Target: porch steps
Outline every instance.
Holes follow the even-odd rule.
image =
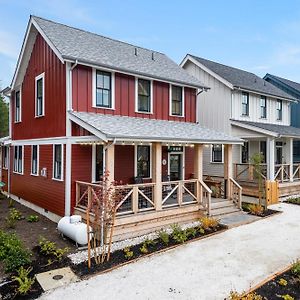
[[[225,199],[214,199],[214,201],[212,201],[211,210],[211,215],[214,217],[223,216],[238,212],[240,212],[240,211],[237,207],[233,202],[233,201]]]

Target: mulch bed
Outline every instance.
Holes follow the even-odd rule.
[[[251,213],[248,208],[247,205],[251,205],[251,203],[248,203],[244,202],[242,207],[243,211],[247,212],[248,214],[264,218],[264,217],[268,217],[274,214],[277,214],[282,212],[280,211],[279,211],[267,208],[267,209],[263,211],[263,213],[258,215],[256,214]]]
[[[300,300],[300,278],[298,278],[294,275],[292,274],[291,270],[289,270],[277,276],[273,279],[262,285],[262,286],[255,290],[255,292],[263,297],[267,300],[273,300],[284,299],[280,296],[287,295],[288,295],[292,297],[296,300]],[[283,279],[287,281],[287,285],[285,286],[279,284],[279,279]]]

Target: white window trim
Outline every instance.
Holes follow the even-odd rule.
[[[35,77],[35,108],[35,118],[37,118],[44,117],[45,115],[45,74],[43,71],[43,73]],[[41,115],[37,115],[37,81],[42,78],[43,80],[43,90],[42,88],[43,96],[43,108],[42,113]]]
[[[16,96],[15,96],[14,107],[14,123],[21,123],[22,121],[22,85],[17,89],[15,91],[15,95],[16,95],[17,92],[19,92],[20,105],[19,116],[19,121],[16,121]]]
[[[134,177],[137,177],[137,146],[149,146],[150,148],[150,174],[149,172],[150,177],[143,177],[143,179],[152,179],[152,144],[142,144],[138,145],[134,145]]]
[[[64,144],[53,144],[52,150],[53,154],[52,167],[52,180],[59,181],[64,181]],[[62,166],[61,175],[62,173],[61,179],[59,179],[54,177],[55,163],[54,158],[55,160],[55,145],[60,145],[62,149]]]
[[[265,96],[261,95],[259,99],[259,111],[260,115],[259,119],[266,120],[268,119],[268,105],[267,101],[268,103],[268,98]],[[262,97],[265,97],[265,104],[266,112],[266,116],[264,117],[261,116],[261,110],[262,106],[261,105],[261,101]]]
[[[115,110],[115,72],[108,71],[100,69],[93,68],[92,71],[92,106],[93,108],[111,110]],[[96,71],[101,71],[106,72],[111,74],[111,106],[110,108],[106,107],[96,106]]]
[[[31,171],[30,175],[33,176],[39,176],[39,145],[31,145]],[[37,146],[37,172],[35,175],[32,171],[33,154],[33,146]]]
[[[169,84],[169,116],[183,118],[185,117],[185,96],[184,98],[185,92],[185,87],[181,85]],[[173,115],[172,112],[172,86],[177,86],[182,88],[182,115]]]
[[[5,158],[4,155],[5,152],[3,151],[2,157],[3,157],[2,169],[7,170],[8,170],[9,156],[10,155],[9,146],[4,146],[3,149],[6,149],[7,153],[6,151],[7,156]]]
[[[213,145],[211,145],[210,150],[210,163],[215,164],[223,164],[224,162],[224,146],[222,143],[222,161],[220,162],[214,162],[213,159]]]
[[[180,180],[185,180],[185,146],[181,146],[183,147],[183,151],[179,152],[170,152],[168,151],[168,175],[170,178],[170,155],[175,154],[180,154],[182,155],[181,160],[182,158],[182,174],[181,175],[182,179]],[[168,145],[168,150],[169,150],[170,145],[169,147]]]
[[[92,169],[91,167],[92,171],[91,177],[92,179],[92,183],[97,183],[100,181],[96,181],[95,175],[96,169],[96,145],[92,145]],[[104,150],[102,154],[103,156],[103,160],[104,162],[105,157],[104,152]],[[103,162],[103,173],[104,175],[104,165],[105,165]]]
[[[241,96],[241,117],[246,118],[250,118],[250,93],[245,91],[242,91]],[[247,114],[243,114],[243,95],[244,93],[248,95],[247,108],[248,106],[248,112]]]
[[[145,114],[153,114],[153,80],[150,80],[146,78],[140,77],[135,77],[135,111],[136,113]],[[146,112],[140,111],[138,109],[138,81],[139,79],[146,80],[150,82],[150,112]]]
[[[20,175],[24,175],[24,146],[22,145],[18,145],[20,146],[14,146],[13,151],[13,173]],[[15,147],[22,147],[22,172],[15,171]]]

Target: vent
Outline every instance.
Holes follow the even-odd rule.
[[[135,56],[137,56],[138,55],[137,50],[137,48],[135,48],[134,53],[135,51]]]
[[[154,58],[154,52],[152,52],[152,60],[156,60]]]

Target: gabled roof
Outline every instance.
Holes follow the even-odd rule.
[[[277,137],[300,137],[300,128],[298,128],[290,126],[274,124],[264,123],[246,121],[232,120],[231,120],[233,125],[239,126],[248,129],[268,134]]]
[[[69,112],[69,116],[71,120],[105,141],[116,139],[122,140],[141,141],[146,141],[153,142],[157,141],[166,142],[173,142],[208,143],[215,143],[232,144],[230,143],[242,144],[242,140],[201,126],[195,123],[180,122],[174,121],[158,120],[142,118],[120,116],[106,115],[93,113],[79,112]]]
[[[42,32],[45,37],[47,42],[52,44],[56,53],[64,60],[78,61],[78,63],[83,63],[125,72],[132,74],[141,75],[160,80],[202,88],[207,88],[205,85],[182,69],[177,64],[164,54],[159,52],[147,49],[109,38],[93,33],[61,24],[35,16],[31,16],[32,23],[36,25],[37,29]]]
[[[291,96],[273,85],[265,80],[254,74],[240,69],[228,66],[209,60],[192,55],[188,53],[187,57],[190,56],[196,61],[227,81],[228,83],[232,84],[233,88],[238,88],[246,90],[264,94],[289,100],[295,101],[296,99]]]
[[[268,78],[272,79],[278,82],[280,82],[284,85],[291,88],[292,89],[300,94],[300,83],[295,82],[284,78],[267,73],[264,77],[265,80],[268,80]]]

